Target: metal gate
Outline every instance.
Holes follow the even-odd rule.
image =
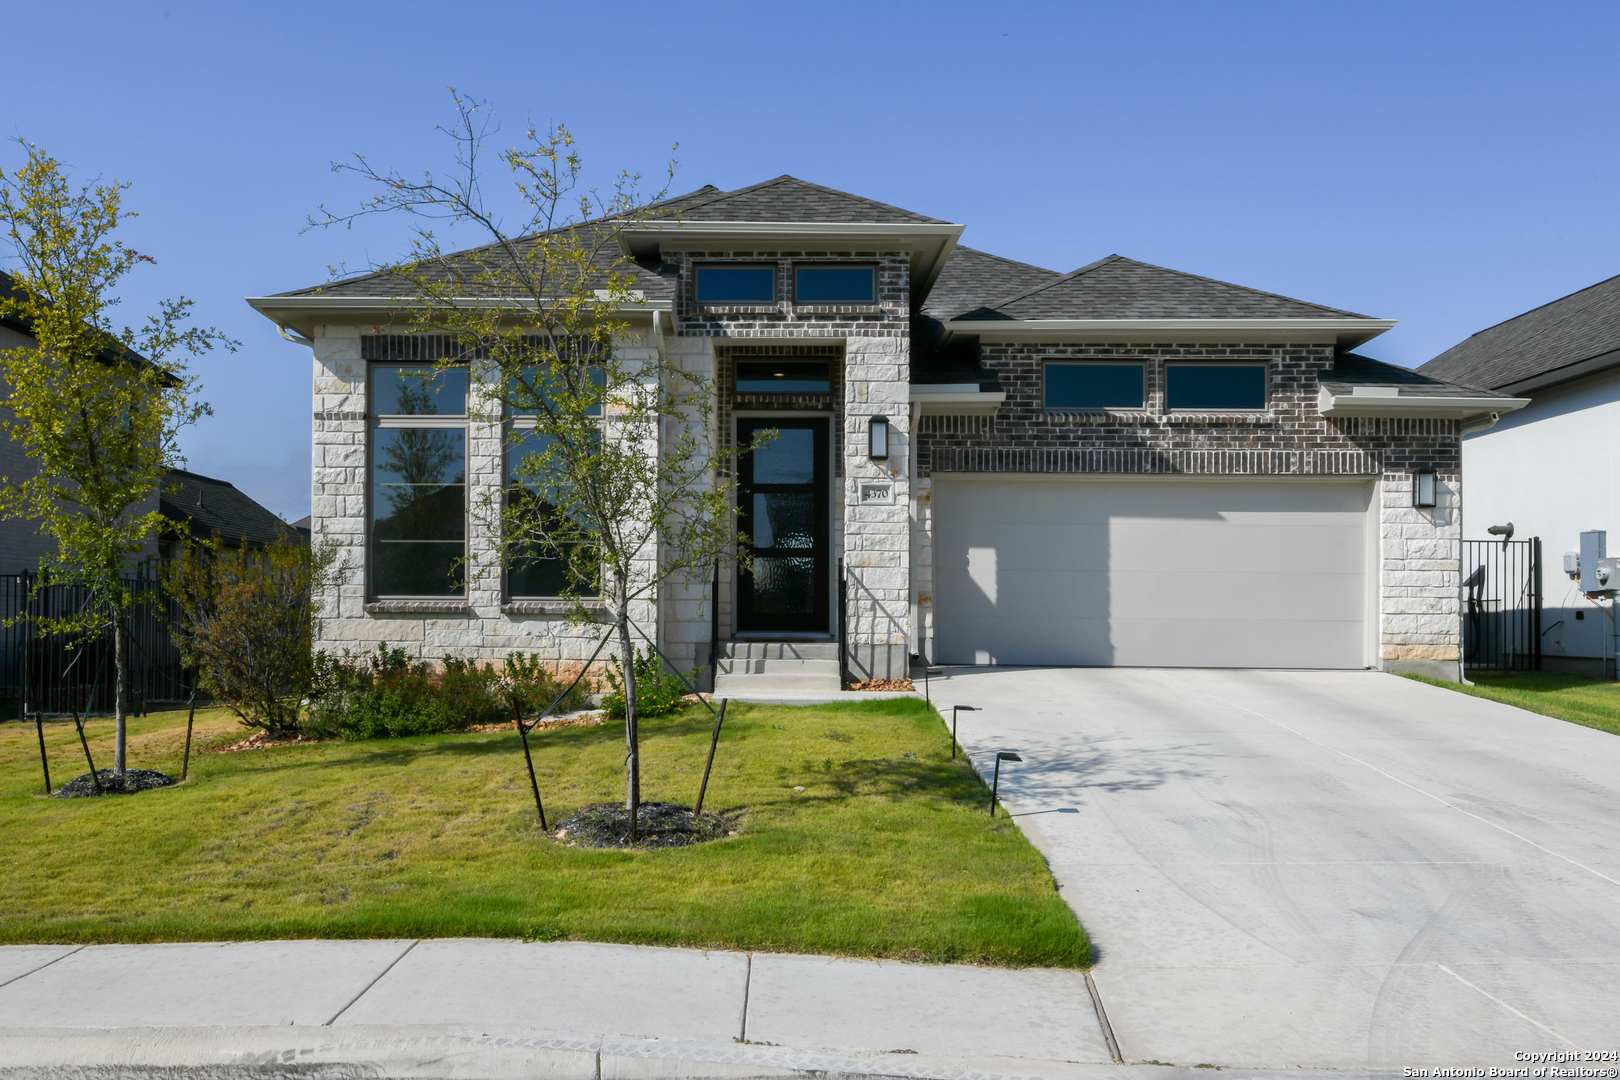
[[[1543,599],[1540,537],[1523,540],[1463,541],[1463,636],[1465,669],[1541,670],[1541,616]]]

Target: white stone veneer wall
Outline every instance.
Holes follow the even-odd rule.
[[[319,647],[332,651],[368,652],[383,644],[404,648],[411,656],[437,662],[448,654],[498,662],[510,651],[540,655],[557,671],[571,674],[594,650],[606,626],[571,624],[558,613],[503,613],[502,577],[489,536],[475,509],[483,492],[498,490],[504,476],[504,448],[501,424],[468,423],[469,588],[464,607],[454,611],[455,603],[376,603],[366,593],[368,387],[365,361],[360,359],[360,328],[350,326],[318,326],[314,339],[314,413],[312,433],[312,535],[315,543],[335,542],[342,570],[333,589],[324,598]],[[644,601],[631,615],[651,635],[654,624],[652,603]],[[638,353],[649,355],[650,341],[640,338],[622,347],[621,355],[633,360]]]
[[[909,340],[903,337],[850,337],[846,341],[844,423],[844,560],[849,582],[848,611],[848,663],[853,680],[909,678],[909,661],[911,516],[908,459],[911,449],[909,406]],[[874,415],[884,415],[889,421],[890,455],[886,462],[869,458],[868,428]],[[859,505],[858,486],[862,480],[889,479],[894,486],[893,505]]]
[[[1451,680],[1459,678],[1461,657],[1460,588],[1461,495],[1457,481],[1442,479],[1437,485],[1437,505],[1429,510],[1412,507],[1412,473],[1387,472],[1378,486],[1381,555],[1379,648],[1381,666],[1388,671],[1418,673]]]

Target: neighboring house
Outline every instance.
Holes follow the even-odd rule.
[[[1582,531],[1606,530],[1610,554],[1620,554],[1620,442],[1620,277],[1612,278],[1478,332],[1418,369],[1432,377],[1463,382],[1529,401],[1522,409],[1465,437],[1463,454],[1470,487],[1465,537],[1489,540],[1488,528],[1512,523],[1516,539],[1540,537],[1543,549],[1541,643],[1543,667],[1601,676],[1615,672],[1612,614],[1582,592],[1578,583],[1563,575],[1563,553],[1579,551]]]
[[[718,436],[728,443],[762,427],[782,433],[741,475],[740,503],[757,544],[753,575],[724,571],[714,613],[708,583],[670,588],[637,616],[682,666],[708,663],[714,615],[722,685],[753,677],[801,687],[834,681],[841,625],[852,679],[906,677],[915,659],[933,663],[1367,668],[1458,676],[1459,425],[1511,402],[1353,354],[1394,323],[1112,256],[1065,275],[957,245],[964,227],[787,177],[731,192],[707,188],[672,202],[680,217],[630,229],[626,266],[646,300],[626,311],[636,351],[663,353],[716,380]],[[385,565],[400,537],[379,497],[378,446],[425,419],[387,414],[400,364],[432,362],[438,345],[381,327],[406,299],[375,274],[248,302],[314,348],[313,537],[340,545],[349,573],[331,597],[325,647],[399,644],[424,657],[529,650],[565,664],[582,661],[601,633],[567,625],[542,576],[483,572],[469,584],[414,591]],[[467,525],[468,484],[497,484],[505,473],[499,429],[468,419],[447,394],[435,423],[458,455],[437,482],[435,535],[451,555],[485,543]],[[839,300],[799,300],[838,269]],[[872,425],[887,422],[886,457],[871,453]],[[754,484],[763,460],[779,483]]]
[[[164,559],[176,558],[186,540],[203,541],[218,535],[226,548],[263,548],[284,534],[307,539],[307,533],[286,522],[225,481],[178,469],[169,469],[159,498],[162,514],[182,527],[165,532],[160,539],[160,553]]]
[[[56,553],[55,540],[42,532],[36,523],[20,518],[0,519],[0,573],[16,573],[23,570],[38,571],[43,557]],[[9,438],[4,432],[0,432],[0,476],[16,481],[29,478],[37,471],[33,461],[25,454],[23,443]],[[23,320],[0,316],[0,351],[38,345],[31,329]],[[0,271],[0,292],[11,293],[17,288],[8,274]],[[157,503],[157,494],[153,493],[149,498],[136,506],[133,512],[145,514]],[[155,537],[141,557],[145,558],[158,554],[158,543]],[[0,416],[9,421],[14,414],[0,403]]]

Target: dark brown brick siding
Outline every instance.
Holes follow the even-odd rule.
[[[1399,475],[1415,468],[1435,468],[1445,480],[1456,481],[1460,469],[1460,445],[1456,421],[1432,419],[1326,418],[1317,413],[1319,379],[1333,365],[1333,349],[1323,346],[1261,345],[985,345],[982,363],[997,375],[1008,398],[994,417],[923,417],[919,432],[918,473],[971,472],[1262,475]],[[1264,413],[1167,414],[1163,412],[1164,365],[1173,360],[1265,361],[1269,371],[1269,404]],[[1129,359],[1146,363],[1147,397],[1145,409],[1118,413],[1048,412],[1041,406],[1042,364],[1049,359]]]
[[[803,412],[826,411],[834,416],[831,426],[836,477],[843,476],[843,440],[844,348],[841,342],[834,344],[773,345],[722,344],[715,347],[716,383],[718,400],[717,425],[720,447],[728,451],[733,445],[732,419],[736,411],[796,411]],[[830,364],[831,394],[736,394],[736,362],[775,357],[789,357],[797,359],[826,359]]]
[[[665,259],[679,266],[676,314],[679,335],[726,337],[825,337],[874,336],[901,337],[909,336],[909,255],[904,252],[848,251],[671,252]],[[877,264],[877,303],[862,305],[800,305],[792,302],[791,268],[797,262],[845,262]],[[700,305],[696,303],[694,265],[719,263],[775,263],[778,301],[768,305]]]

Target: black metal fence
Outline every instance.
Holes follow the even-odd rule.
[[[1540,670],[1542,661],[1541,643],[1542,583],[1541,542],[1538,537],[1522,540],[1463,541],[1463,627],[1464,665],[1465,669]]]
[[[42,622],[81,613],[92,600],[85,588],[69,585],[40,585],[37,572],[0,574],[0,713],[0,717],[19,717],[25,708],[29,714],[112,713],[116,673],[113,630],[110,623],[95,637],[82,641],[60,632],[40,633]],[[126,619],[129,641],[130,711],[141,712],[151,703],[184,701],[190,686],[171,632],[174,603],[164,594],[157,569],[148,564],[123,579],[137,599]]]

